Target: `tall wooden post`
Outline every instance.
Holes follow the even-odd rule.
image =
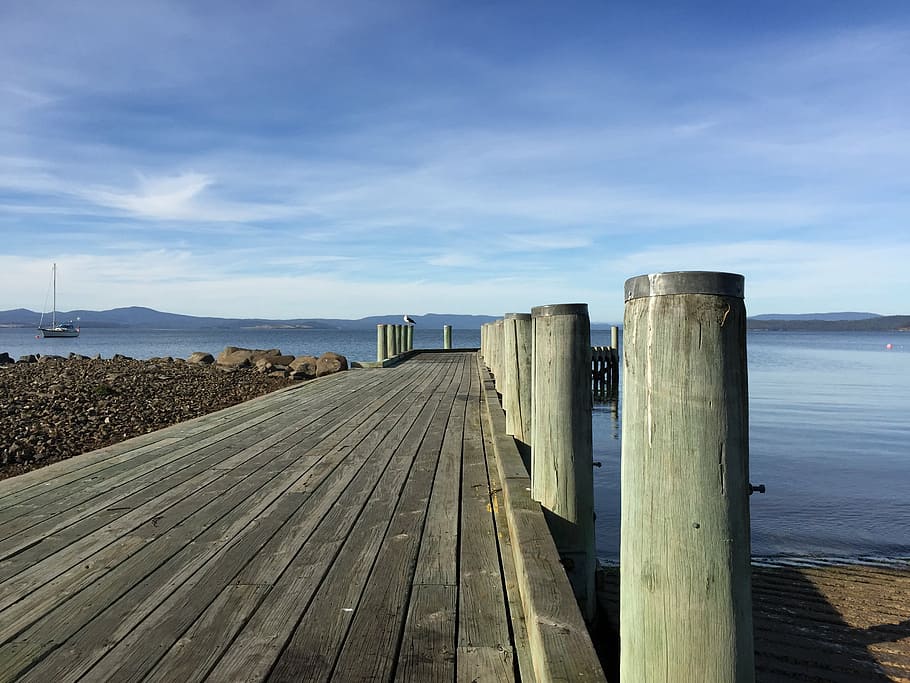
[[[406,326],[406,350],[409,351],[413,350],[413,342],[414,326],[410,324]]]
[[[615,349],[619,349],[618,342],[618,326],[611,326],[611,348]]]
[[[444,325],[443,330],[443,349],[452,349],[452,325]]]
[[[497,319],[493,325],[493,332],[491,354],[494,364],[493,369],[497,391],[501,394],[503,381],[502,376],[502,350],[503,328],[503,319]]]
[[[386,328],[387,350],[388,358],[394,357],[397,353],[395,346],[395,334],[394,325],[390,324],[386,324]]]
[[[404,329],[402,324],[396,324],[396,347],[399,354],[404,353],[406,349],[405,344]]]
[[[626,282],[623,355],[621,574],[621,678],[628,681],[713,683],[754,681],[754,663],[750,574],[746,320],[742,275],[711,272],[670,272],[632,278]]]
[[[587,304],[560,304],[532,308],[533,359],[532,364],[532,497],[541,503],[557,546],[583,613],[588,620],[593,619],[596,603],[594,576],[596,562],[594,542],[592,414],[590,323]]]
[[[382,324],[377,324],[377,361],[380,362],[388,358],[387,348],[386,325]]]
[[[531,443],[531,315],[526,313],[506,313],[504,318],[503,335],[503,407],[506,417],[506,433],[513,436],[525,445]]]

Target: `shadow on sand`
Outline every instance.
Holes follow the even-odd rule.
[[[910,681],[910,564],[901,569],[876,566],[785,566],[780,563],[774,566],[753,566],[753,619],[755,638],[756,681],[763,683],[778,681],[809,681],[842,683],[900,681]],[[598,577],[599,598],[605,614],[595,635],[608,680],[618,681],[618,633],[619,571],[614,567],[602,570]]]

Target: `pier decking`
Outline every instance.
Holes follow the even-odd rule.
[[[473,353],[423,353],[394,368],[347,372],[307,383],[205,417],[0,482],[0,680],[57,681],[524,680],[570,674],[575,681],[603,679],[573,600],[552,579],[559,560],[535,506],[515,500],[507,511],[508,492],[524,490],[522,475],[497,459],[495,419],[487,412],[490,392]]]

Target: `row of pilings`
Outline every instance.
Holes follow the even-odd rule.
[[[377,362],[380,363],[397,357],[414,349],[413,342],[414,324],[377,324]],[[443,325],[443,349],[452,349],[452,325]]]
[[[754,681],[749,518],[748,432],[746,352],[746,321],[742,275],[707,272],[676,272],[642,276],[626,281],[623,342],[620,589],[620,668],[623,681]],[[510,313],[481,329],[481,353],[501,395],[507,429],[529,461],[531,497],[541,505],[584,616],[590,621],[596,612],[592,417],[592,351],[587,304],[540,305],[527,313]]]

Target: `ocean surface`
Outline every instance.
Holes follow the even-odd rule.
[[[910,557],[910,334],[755,332],[748,335],[750,414],[750,467],[752,484],[765,483],[768,492],[750,497],[753,556]],[[375,360],[375,331],[273,330],[136,331],[85,328],[78,339],[36,339],[34,330],[0,329],[0,349],[15,357],[29,353],[101,355],[106,358],[118,353],[138,358],[161,356],[186,357],[194,351],[220,352],[227,345],[255,348],[278,348],[285,353],[297,355],[335,351],[353,360]],[[619,558],[621,401],[596,404],[593,417],[595,459],[603,464],[594,470],[598,556],[611,563]],[[443,331],[417,328],[414,343],[417,348],[441,348]],[[453,344],[459,348],[479,346],[479,330],[453,330]],[[610,345],[609,331],[593,331],[592,345]]]

